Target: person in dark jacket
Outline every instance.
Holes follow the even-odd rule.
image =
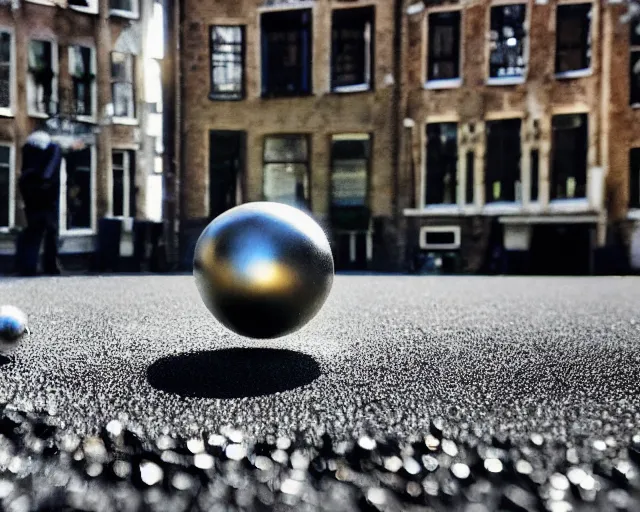
[[[58,261],[60,173],[62,160],[62,148],[54,142],[49,134],[43,131],[36,131],[29,136],[22,149],[22,170],[18,185],[23,199],[27,226],[22,235],[18,245],[17,258],[19,273],[24,276],[36,276],[41,243],[44,237],[43,272],[48,275],[59,275],[61,271]]]

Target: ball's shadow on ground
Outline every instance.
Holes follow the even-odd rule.
[[[147,368],[147,379],[151,386],[159,390],[187,397],[212,398],[237,398],[262,396],[293,389],[309,384],[319,377],[321,373],[319,365],[315,359],[308,355],[294,351],[262,348],[235,348],[212,351],[205,351],[173,355],[157,360]]]

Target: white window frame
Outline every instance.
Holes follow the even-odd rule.
[[[422,56],[421,61],[422,71],[423,89],[428,90],[451,89],[460,88],[463,83],[464,61],[464,22],[465,10],[459,5],[452,4],[446,5],[429,7],[426,11],[422,25],[423,42],[422,47]],[[447,79],[428,79],[429,67],[429,15],[435,13],[452,12],[457,10],[460,14],[459,47],[459,62],[458,77]]]
[[[429,116],[422,125],[422,132],[420,136],[421,146],[421,158],[420,181],[419,202],[421,210],[427,210],[449,212],[458,212],[459,208],[460,178],[460,160],[461,156],[460,152],[461,146],[460,142],[462,135],[462,124],[458,116],[452,116],[444,115],[442,116]],[[426,132],[428,124],[441,124],[443,123],[455,123],[457,126],[457,146],[458,156],[456,174],[457,186],[458,192],[454,203],[426,205],[427,165],[427,143],[428,141]]]
[[[81,44],[71,44],[68,49],[68,57],[69,75],[72,75],[73,60],[72,56],[73,54],[72,47],[76,46],[89,48],[91,53],[90,64],[94,78],[91,84],[91,109],[92,113],[90,116],[84,115],[77,115],[76,117],[78,121],[91,123],[95,123],[97,118],[97,111],[98,107],[97,98],[97,53],[95,47],[93,46]]]
[[[90,145],[91,157],[91,165],[90,169],[91,175],[91,227],[87,228],[77,228],[67,229],[67,183],[66,160],[63,156],[60,173],[60,197],[59,220],[59,234],[64,235],[77,236],[92,235],[96,233],[97,219],[97,185],[96,181],[97,169],[97,154],[95,145]]]
[[[88,14],[92,14],[95,15],[99,13],[99,0],[86,0],[89,5],[88,7],[85,7],[70,5],[68,7],[76,11]]]
[[[133,91],[132,104],[131,106],[134,114],[133,117],[126,117],[113,115],[111,118],[112,124],[131,125],[139,125],[138,116],[136,89],[136,82],[137,66],[136,55],[131,53],[112,51],[111,53],[121,53],[130,57],[132,61],[132,85]],[[110,76],[111,100],[110,104],[112,105],[113,111],[115,114],[115,103],[113,95],[113,87],[114,79],[109,70]],[[112,63],[112,56],[110,53],[110,64]]]
[[[420,228],[419,241],[420,248],[426,250],[454,250],[460,248],[461,240],[461,230],[460,226],[424,226]],[[451,244],[428,244],[426,241],[426,236],[429,232],[434,233],[453,232],[454,236],[454,242]]]
[[[140,15],[140,0],[131,0],[133,9],[130,11],[122,9],[115,9],[109,8],[109,15],[123,18],[134,19],[139,19]]]
[[[527,0],[499,0],[491,3],[487,12],[487,24],[490,32],[491,20],[491,12],[494,7],[502,7],[510,5],[525,5],[525,19],[523,25],[525,32],[525,37],[523,53],[523,58],[525,62],[525,70],[523,76],[493,77],[490,76],[490,65],[487,65],[486,72],[487,73],[486,84],[493,86],[505,86],[523,84],[527,82],[530,65],[530,45],[531,8]],[[486,61],[488,64],[491,55],[490,40],[486,44]]]
[[[13,117],[15,114],[16,92],[16,43],[15,32],[13,28],[5,27],[0,27],[0,32],[9,33],[11,40],[10,67],[9,68],[10,75],[9,82],[10,86],[9,95],[9,107],[0,107],[0,117]]]
[[[112,168],[109,181],[110,185],[109,192],[109,211],[111,217],[124,219],[133,217],[130,211],[130,201],[132,192],[130,188],[131,178],[131,158],[132,150],[125,148],[113,148],[111,157],[112,161]],[[113,210],[114,203],[113,190],[114,179],[113,176],[113,153],[123,153],[123,215],[119,216],[115,216]]]
[[[59,51],[58,42],[52,38],[45,37],[41,38],[30,38],[26,44],[30,45],[32,41],[39,41],[51,43],[51,49],[52,69],[54,73],[54,76],[52,80],[52,101],[59,102]],[[27,59],[26,65],[27,83],[27,97],[28,105],[27,107],[28,115],[35,118],[46,119],[50,117],[48,113],[44,113],[33,110],[33,102],[35,91],[35,85],[31,74],[28,68],[29,64]]]
[[[558,80],[579,78],[591,76],[593,73],[596,54],[593,47],[597,37],[596,27],[595,26],[598,21],[596,10],[598,4],[592,0],[561,0],[556,5],[554,11],[555,21],[555,29],[557,30],[559,7],[568,5],[585,4],[591,4],[591,16],[589,25],[590,37],[590,48],[591,54],[589,67],[577,70],[564,71],[559,73],[555,71],[555,60],[557,57],[557,36],[554,37],[554,78]]]
[[[15,145],[10,142],[0,142],[0,146],[9,147],[10,152],[9,163],[9,226],[0,226],[0,233],[8,233],[15,225],[16,195],[16,183],[15,160]]]
[[[640,45],[633,45],[629,39],[629,58],[631,59],[632,54],[640,51]],[[630,107],[633,109],[640,109],[640,101],[632,103],[630,101]],[[631,94],[631,81],[633,77],[630,69],[629,74],[629,94]],[[635,21],[640,29],[640,20]],[[640,63],[640,60],[637,62]]]
[[[365,35],[366,49],[364,61],[365,67],[365,83],[334,87],[331,85],[333,68],[329,74],[329,89],[334,93],[343,93],[364,92],[374,90],[374,84],[372,79],[373,75],[373,69],[375,61],[375,56],[376,48],[371,44],[375,29],[377,13],[375,9],[375,5],[358,5],[342,8],[332,9],[332,16],[335,11],[356,9],[370,7],[374,8],[374,21],[365,25]],[[331,38],[330,49],[331,53],[330,57],[331,63],[333,60],[333,38]]]

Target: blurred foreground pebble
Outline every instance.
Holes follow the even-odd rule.
[[[5,353],[12,351],[20,341],[24,334],[28,332],[27,321],[27,315],[15,306],[3,305],[0,308],[0,351]]]
[[[463,425],[448,425],[435,419],[430,431],[407,442],[364,436],[345,441],[325,435],[311,443],[295,438],[268,436],[262,439],[247,439],[241,431],[230,429],[182,439],[165,435],[150,439],[133,432],[117,420],[110,421],[100,432],[82,439],[57,427],[57,417],[21,412],[10,406],[0,406],[0,510],[38,511],[53,510],[113,511],[297,510],[350,511],[354,510],[459,511],[472,512],[500,510],[511,511],[640,510],[639,455],[640,435],[632,437],[627,445],[607,443],[606,439],[586,439],[573,445],[533,434],[528,442],[518,445],[503,436],[477,437]]]

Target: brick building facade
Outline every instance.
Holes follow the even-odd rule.
[[[45,122],[56,122],[65,129],[78,129],[88,135],[89,146],[81,152],[64,159],[60,226],[62,255],[87,255],[95,252],[100,218],[107,217],[126,219],[143,218],[147,215],[146,198],[148,176],[153,175],[160,133],[156,127],[161,98],[148,93],[144,86],[145,70],[150,69],[148,61],[158,56],[149,54],[144,45],[152,19],[163,11],[151,0],[15,0],[0,4],[0,257],[4,270],[10,272],[15,245],[16,233],[24,224],[21,200],[17,186],[21,165],[20,149],[29,134]],[[131,249],[130,222],[124,222],[123,253]]]
[[[266,0],[212,1],[182,0],[181,52],[180,205],[184,246],[189,247],[205,222],[240,201],[280,200],[309,209],[330,233],[339,268],[402,269],[479,272],[589,273],[620,268],[640,244],[640,148],[640,83],[640,30],[620,20],[628,7],[622,3],[567,0],[477,0],[450,2],[367,0]]]

